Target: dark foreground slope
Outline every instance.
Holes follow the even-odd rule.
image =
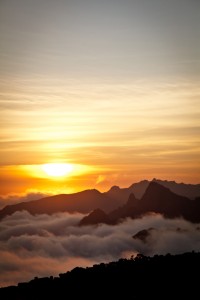
[[[24,300],[53,299],[77,299],[78,295],[83,299],[107,299],[108,297],[126,299],[144,299],[145,296],[149,299],[171,299],[184,297],[184,299],[195,299],[199,293],[199,284],[198,273],[200,266],[200,253],[195,252],[172,256],[174,255],[147,257],[140,255],[133,259],[121,259],[117,262],[112,262],[108,264],[101,264],[88,268],[76,268],[71,271],[64,274],[60,274],[58,278],[47,278],[35,279],[27,283],[22,283],[15,287],[9,287],[0,289],[0,299]]]

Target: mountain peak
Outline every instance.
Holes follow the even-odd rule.
[[[145,195],[150,194],[153,196],[155,195],[159,195],[160,197],[160,193],[173,193],[168,188],[164,186],[153,180],[153,181],[150,182],[145,192],[144,196],[145,198]]]
[[[126,204],[127,209],[128,208],[131,208],[136,205],[136,204],[138,201],[135,196],[134,193],[131,193]]]
[[[166,187],[154,181],[151,181],[148,186],[141,200],[142,204],[149,207],[150,204],[153,204],[157,206],[160,206],[161,203],[168,202],[169,199],[171,199],[172,195],[176,195],[172,192]]]
[[[152,181],[149,185],[144,195],[141,200],[140,205],[140,207],[141,211],[145,212],[149,211],[156,212],[163,214],[167,217],[174,217],[185,216],[186,212],[190,206],[190,200],[187,198],[176,194],[166,187],[156,182]]]
[[[115,185],[111,187],[109,191],[110,192],[118,192],[120,189],[120,187]]]
[[[153,178],[152,182],[156,182],[162,184],[166,183],[177,184],[176,181],[166,180],[162,180],[157,178]]]
[[[149,183],[151,181],[149,181],[145,179],[146,180],[142,180],[136,183],[131,184],[129,187],[130,188],[132,188],[136,186],[137,185],[145,185]]]

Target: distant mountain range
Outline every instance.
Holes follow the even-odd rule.
[[[87,216],[80,221],[80,225],[89,225],[101,223],[111,224],[115,224],[128,217],[133,218],[137,218],[148,213],[159,213],[163,215],[168,218],[173,218],[180,217],[195,223],[200,222],[200,198],[196,198],[195,200],[190,200],[189,198],[175,194],[170,190],[154,181],[152,181],[148,186],[144,194],[140,200],[135,197],[133,193],[129,196],[128,201],[122,206],[118,208],[107,214],[99,209],[95,210]]]
[[[132,184],[130,187],[126,188],[121,188],[117,186],[113,186],[109,191],[105,193],[108,197],[116,200],[123,201],[120,199],[124,199],[126,201],[127,201],[131,193],[133,193],[137,199],[141,199],[145,192],[148,186],[151,181],[146,180],[144,180],[137,183]],[[169,189],[178,195],[184,196],[193,200],[197,197],[200,197],[200,184],[192,185],[194,184],[177,183],[174,181],[161,180],[154,178],[152,181],[158,183],[163,186]]]
[[[127,188],[121,188],[114,185],[109,191],[102,193],[97,190],[86,190],[78,193],[70,194],[64,194],[47,197],[37,200],[10,205],[5,206],[0,212],[0,219],[17,211],[25,210],[32,214],[51,214],[59,212],[74,212],[89,213],[98,208],[106,213],[101,213],[100,220],[110,212],[109,219],[111,215],[112,222],[116,219],[125,217],[130,214],[139,215],[148,211],[153,211],[162,213],[168,216],[185,216],[191,220],[190,213],[191,215],[198,205],[199,201],[193,199],[200,196],[200,184],[196,185],[178,183],[170,181],[165,181],[154,179],[152,182],[146,180],[133,184]],[[167,187],[160,190],[157,188],[153,194],[152,190],[153,186]],[[188,202],[192,208],[188,210]],[[133,207],[134,209],[134,213],[131,212]],[[157,183],[157,185],[152,185],[152,183]],[[157,197],[155,197],[155,193],[158,193]],[[167,211],[166,206],[170,206]],[[140,202],[140,206],[136,204]],[[173,196],[175,192],[177,195]]]
[[[101,299],[105,298],[116,299],[120,298],[125,299],[171,299],[175,298],[180,299],[197,299],[199,292],[199,279],[197,275],[200,267],[200,253],[191,252],[177,255],[156,255],[153,257],[147,257],[141,254],[137,255],[135,258],[127,259],[121,259],[117,262],[111,262],[107,264],[102,263],[88,268],[83,268],[77,267],[73,270],[55,277],[36,278],[26,283],[20,283],[16,286],[0,288],[0,295],[1,299],[23,300],[66,299],[75,299],[79,298],[88,299]]]
[[[32,214],[51,214],[59,212],[77,212],[86,213],[90,212],[93,208],[99,207],[105,211],[109,211],[115,208],[114,201],[110,201],[110,199],[104,194],[96,190],[87,190],[72,194],[63,194],[47,197],[37,200],[27,202],[23,202],[16,204],[7,206],[0,210],[0,220],[7,215],[10,215],[17,211],[25,210]]]

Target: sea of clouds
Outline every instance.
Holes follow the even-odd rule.
[[[58,213],[53,215],[42,215],[32,216],[27,211],[22,211],[6,217],[0,223],[0,286],[6,286],[33,279],[34,277],[57,276],[77,266],[90,266],[97,263],[116,260],[122,257],[129,257],[138,253],[142,253],[146,255],[163,254],[170,253],[175,254],[195,250],[193,251],[200,251],[200,224],[193,224],[181,219],[164,219],[160,214],[152,214],[139,219],[128,219],[117,225],[113,226],[102,224],[95,226],[78,226],[79,221],[83,218],[83,214]],[[153,228],[145,240],[132,237],[140,231],[148,228]]]

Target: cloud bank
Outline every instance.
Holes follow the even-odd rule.
[[[37,200],[51,195],[39,192],[29,192],[29,193],[22,195],[12,194],[4,196],[0,196],[0,209],[1,209],[7,205],[10,205],[22,202],[26,202],[34,200]]]
[[[181,219],[169,220],[164,219],[161,215],[149,215],[140,219],[132,220],[128,218],[125,222],[115,226],[106,225],[78,227],[77,225],[83,216],[82,214],[76,214],[60,213],[52,215],[43,215],[33,216],[24,211],[22,212],[17,212],[11,216],[5,218],[0,224],[0,286],[5,286],[32,279],[36,276],[40,277],[44,276],[57,275],[78,266],[90,266],[96,263],[116,260],[121,257],[128,257],[139,252],[148,255],[172,253],[173,254],[200,249],[200,242],[199,238],[200,228],[200,224],[192,224]],[[145,241],[132,237],[140,231],[148,228],[155,228],[149,234]]]

